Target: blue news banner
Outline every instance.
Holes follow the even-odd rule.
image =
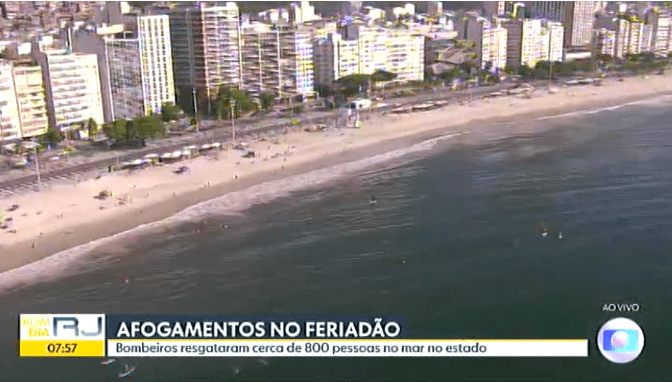
[[[32,314],[20,316],[20,355],[27,357],[216,357],[442,357],[450,356],[531,357],[586,357],[588,353],[587,340],[538,339],[484,340],[471,339],[413,338],[406,330],[403,318],[398,316],[329,316],[325,315],[251,316],[139,315],[68,314]]]

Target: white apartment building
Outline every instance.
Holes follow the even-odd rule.
[[[314,7],[310,5],[309,1],[302,1],[297,4],[291,4],[289,14],[289,21],[294,23],[299,24],[321,19],[314,11]]]
[[[652,36],[653,29],[651,25],[648,25],[637,19],[618,18],[616,21],[616,29],[615,57],[623,58],[628,54],[637,54],[651,50]]]
[[[653,39],[652,50],[657,56],[665,57],[672,49],[672,18],[669,13],[663,12],[657,12],[655,13],[651,13],[650,23],[653,29],[652,31]]]
[[[97,58],[95,54],[73,53],[67,50],[57,50],[53,51],[35,52],[35,58],[42,68],[45,81],[47,108],[49,112],[49,123],[56,128],[63,131],[78,130],[92,118],[100,125],[104,122]]]
[[[316,41],[314,48],[316,83],[327,85],[332,83],[342,77],[353,74],[371,74],[380,69],[397,74],[393,82],[423,81],[424,77],[424,36],[401,29],[388,29],[375,26],[351,25],[337,33],[331,33],[327,39]]]
[[[563,57],[563,49],[564,29],[561,23],[552,21],[536,19],[511,19],[503,21],[502,25],[507,31],[507,67],[517,70],[522,64],[532,68],[539,62],[544,61],[562,61]]]
[[[0,60],[0,141],[15,140],[22,137],[20,125],[19,113],[14,85],[13,72],[13,67],[11,62]]]
[[[482,67],[489,66],[494,69],[503,69],[506,67],[507,51],[507,30],[499,25],[484,29],[483,34],[483,44],[481,52],[481,58]]]
[[[505,1],[485,1],[482,5],[484,13],[484,17],[491,18],[503,15],[506,11],[506,7],[507,3],[512,3]]]
[[[487,19],[482,17],[464,17],[458,24],[459,38],[474,42],[478,53],[478,61],[481,68],[488,66],[497,69],[502,69],[506,67],[507,47],[507,30],[500,25],[497,18],[494,24]]]
[[[576,47],[588,47],[591,43],[594,18],[594,11],[596,6],[595,1],[535,1],[533,4],[533,17],[540,19],[547,19],[562,23],[564,30],[564,44],[565,48]]]
[[[615,56],[616,50],[616,32],[612,30],[604,28],[602,28],[596,31],[596,49],[598,53],[611,56]]]
[[[280,99],[300,95],[310,98],[314,93],[313,48],[311,41],[311,32],[307,30],[298,30],[294,28],[271,27],[265,24],[249,25],[242,28],[241,52],[242,62],[242,88],[257,96],[264,92],[270,92]]]
[[[313,46],[313,51],[315,75],[315,84],[330,85],[339,78],[359,73],[359,45],[357,40],[346,40],[338,32],[330,32],[326,38],[316,40]]]
[[[30,137],[43,135],[47,132],[48,124],[44,86],[41,68],[31,62],[21,62],[15,61],[13,65],[12,71],[18,109],[18,113],[21,132],[21,137]]]
[[[48,124],[41,68],[29,60],[0,60],[0,141],[43,135],[47,130]]]
[[[136,22],[137,30],[125,32],[124,36],[105,39],[105,48],[109,73],[113,113],[114,119],[124,119],[128,120],[154,113],[159,114],[164,103],[175,103],[169,20],[168,15],[152,15],[150,16],[138,16]]]
[[[222,86],[237,88],[241,85],[240,24],[239,10],[235,2],[227,2],[224,6],[216,2],[185,2],[170,14],[170,27],[173,65],[175,82],[181,96],[190,96],[195,89],[200,105],[208,107],[210,101]],[[194,103],[192,98],[183,108],[189,108]]]

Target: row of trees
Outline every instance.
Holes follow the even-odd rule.
[[[131,120],[117,120],[103,125],[103,131],[108,138],[123,141],[141,140],[144,142],[145,139],[164,135],[166,131],[164,122],[160,115],[152,114]]]
[[[652,52],[645,52],[638,54],[629,54],[623,59],[617,59],[609,55],[599,55],[594,59],[586,59],[563,62],[540,61],[533,67],[522,65],[519,70],[503,69],[504,73],[521,75],[526,78],[539,79],[545,79],[571,76],[581,72],[590,72],[600,68],[608,70],[613,69],[619,69],[636,73],[662,69],[669,64],[669,57],[665,58],[656,57]],[[478,78],[487,83],[495,83],[499,81],[498,75],[492,73],[492,67],[488,64],[482,69],[477,67],[474,62],[466,62],[435,76],[428,76],[429,81],[439,79],[444,82],[449,82],[456,79],[469,79]]]
[[[554,78],[571,76],[579,72],[590,72],[600,68],[608,70],[612,69],[628,71],[635,73],[662,69],[669,64],[669,59],[657,57],[651,52],[645,52],[638,54],[627,54],[624,59],[617,59],[609,55],[599,55],[594,59],[588,59],[565,62],[556,62],[552,63],[548,61],[538,62],[533,69],[526,66],[522,66],[519,73],[525,77],[541,79],[546,78]]]
[[[178,120],[184,117],[184,113],[179,107],[172,103],[166,103],[162,105],[161,114],[150,113],[149,115],[139,117],[132,120],[117,120],[103,125],[103,132],[108,138],[123,141],[141,140],[144,144],[144,139],[157,137],[165,135],[166,131],[165,123]]]
[[[321,98],[334,96],[337,98],[345,98],[355,96],[364,91],[370,92],[377,90],[377,84],[392,81],[397,77],[398,74],[382,70],[378,70],[370,75],[366,74],[355,74],[342,77],[335,81],[333,85],[320,85],[316,86],[316,90],[319,94]]]

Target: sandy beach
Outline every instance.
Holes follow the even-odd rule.
[[[468,143],[477,143],[504,135],[529,134],[542,124],[527,123],[503,128],[497,124],[505,120],[530,119],[573,112],[614,106],[665,94],[672,93],[672,75],[627,78],[623,82],[605,81],[603,86],[592,86],[561,88],[551,95],[546,89],[538,89],[532,98],[511,96],[494,99],[477,100],[465,105],[449,105],[436,110],[400,115],[383,115],[375,113],[365,120],[361,129],[344,129],[325,132],[301,132],[282,135],[264,141],[248,142],[256,154],[256,158],[243,158],[234,150],[218,151],[216,157],[203,156],[169,165],[159,166],[131,172],[121,171],[77,184],[52,184],[45,190],[5,199],[0,207],[6,218],[11,217],[11,232],[0,230],[0,272],[19,267],[72,247],[128,230],[139,225],[163,219],[197,203],[247,188],[260,183],[369,157],[453,132],[468,133],[464,140]],[[102,190],[112,191],[115,196],[104,200],[93,198]],[[189,166],[190,172],[176,175],[173,171],[181,166]],[[8,213],[7,208],[15,204],[20,207]]]

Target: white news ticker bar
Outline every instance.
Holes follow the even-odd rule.
[[[125,357],[345,357],[588,357],[588,339],[569,340],[399,340],[329,339],[321,340],[317,339],[303,340],[282,339],[198,340],[168,340],[164,339],[150,340],[108,340],[108,356]]]

